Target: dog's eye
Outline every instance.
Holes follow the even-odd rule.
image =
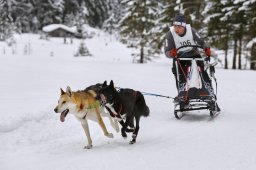
[[[66,102],[67,101],[63,101],[62,104],[65,104]]]

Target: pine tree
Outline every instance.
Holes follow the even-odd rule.
[[[245,15],[247,19],[247,24],[246,29],[247,27],[246,38],[246,42],[250,42],[256,39],[256,1],[252,0],[244,0],[242,5],[241,8],[242,9],[244,9]],[[256,70],[256,43],[253,43],[249,50],[250,50],[250,69],[255,70]]]
[[[88,1],[84,1],[86,6],[88,10],[88,21],[89,25],[94,26],[92,27],[97,27],[101,28],[104,22],[107,18],[109,18],[108,12],[109,8],[109,0],[86,0]]]
[[[109,0],[109,9],[108,14],[109,18],[104,21],[103,28],[104,30],[112,35],[113,33],[117,32],[119,28],[118,24],[119,22],[125,14],[125,4],[120,2],[123,0]]]
[[[159,15],[158,19],[156,19],[155,25],[152,30],[153,36],[151,37],[153,37],[151,45],[152,53],[153,53],[157,54],[162,52],[162,48],[164,44],[165,38],[166,35],[169,30],[169,26],[170,27],[174,17],[175,17],[176,13],[178,13],[178,8],[176,8],[177,7],[176,0],[163,0],[159,1],[161,2],[158,6],[158,11],[160,11],[160,15]],[[176,9],[175,11],[175,7]]]
[[[187,0],[178,0],[177,3],[179,8],[178,9],[181,13],[185,14],[188,23],[190,23],[195,29],[200,30],[202,28],[203,28],[202,22],[203,20],[202,11],[204,10],[205,4],[205,0],[193,0],[195,1]]]
[[[0,41],[6,40],[12,36],[14,30],[14,26],[13,19],[11,15],[12,6],[14,2],[15,1],[0,1]]]
[[[151,59],[149,58],[153,56],[151,48],[151,44],[150,44],[154,34],[152,33],[152,29],[155,25],[156,14],[157,8],[158,3],[156,1],[152,0],[134,0],[136,1],[131,1],[125,2],[129,5],[127,9],[129,11],[124,18],[120,22],[121,34],[123,43],[127,44],[128,47],[135,48],[139,48],[139,54],[134,54],[135,60],[139,62],[139,63],[143,63]],[[139,55],[139,60],[136,59]]]
[[[84,56],[92,56],[92,55],[89,51],[84,41],[85,40],[82,40],[78,49],[78,52],[74,55],[75,57]]]
[[[245,9],[241,8],[244,0],[233,2],[235,1],[228,0],[230,1],[225,1],[224,6],[223,13],[224,11],[224,16],[230,16],[230,20],[229,21],[232,25],[232,30],[230,30],[231,36],[232,39],[229,39],[234,41],[233,45],[234,45],[233,49],[234,53],[233,58],[232,69],[236,69],[238,63],[238,69],[242,69],[241,61],[242,59],[242,48],[244,45],[245,33],[247,32],[246,28],[247,22],[245,14]],[[228,17],[223,17],[224,19]]]
[[[230,22],[230,16],[224,16],[223,12],[221,11],[223,10],[225,6],[222,2],[222,0],[208,0],[205,9],[204,13],[206,17],[204,21],[207,25],[207,29],[206,30],[207,36],[212,46],[219,48],[217,49],[222,49],[225,51],[225,55],[224,68],[228,70],[228,58],[227,58],[229,46],[229,41],[231,36],[231,32],[230,31],[232,27],[231,23]]]
[[[12,11],[12,15],[16,24],[20,29],[21,27],[21,32],[36,32],[46,25],[56,23],[62,23],[62,17],[64,10],[64,1],[62,0],[57,1],[53,0],[42,1],[40,0],[19,0],[12,6],[13,10]]]

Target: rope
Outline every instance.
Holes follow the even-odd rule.
[[[140,91],[140,93],[144,95],[148,95],[157,97],[161,97],[174,99],[174,97],[167,96],[158,94],[151,93],[145,92]],[[123,88],[118,87],[114,87],[119,90]]]
[[[149,95],[157,97],[161,97],[174,99],[174,97],[167,96],[158,94],[149,93],[145,92],[140,92],[144,95]]]

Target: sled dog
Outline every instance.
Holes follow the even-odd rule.
[[[70,87],[67,87],[66,92],[64,92],[61,88],[61,94],[58,101],[58,105],[55,107],[54,111],[57,113],[61,113],[60,116],[60,122],[64,122],[66,117],[68,113],[74,114],[75,117],[80,121],[86,135],[87,139],[87,145],[83,148],[88,149],[92,148],[92,141],[89,130],[88,121],[86,120],[89,120],[96,121],[99,125],[103,131],[104,135],[110,138],[113,138],[113,134],[108,132],[104,123],[102,116],[110,118],[109,119],[112,127],[118,132],[119,130],[118,123],[108,114],[110,113],[105,112],[103,107],[101,107],[99,101],[95,100],[96,94],[93,90],[86,90],[73,92]]]
[[[125,138],[128,136],[126,135],[128,125],[129,126],[134,129],[133,130],[132,141],[131,139],[130,144],[135,144],[139,129],[139,124],[141,116],[145,116],[145,117],[149,115],[149,109],[145,102],[144,96],[143,96],[141,92],[133,90],[134,89],[121,89],[117,91],[112,80],[111,79],[110,85],[107,85],[104,81],[103,86],[99,91],[99,95],[98,98],[100,98],[102,104],[109,108],[110,111],[112,112],[111,115],[115,115],[119,120],[119,122],[125,119],[125,123],[122,125],[121,132],[122,136]],[[134,128],[134,119],[136,123],[135,130]]]

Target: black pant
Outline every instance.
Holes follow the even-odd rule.
[[[173,66],[172,71],[175,76],[176,81],[176,85],[177,89],[179,89],[178,84],[179,84],[186,83],[187,71],[187,70],[191,65],[191,61],[182,60],[174,61],[178,59],[174,59],[173,64]],[[201,70],[203,82],[204,80],[205,82],[210,84],[211,86],[211,79],[210,79],[208,74],[204,68],[204,62],[202,61],[197,61],[197,63]],[[176,65],[176,61],[177,63],[179,75],[179,83],[178,83],[177,72]]]

